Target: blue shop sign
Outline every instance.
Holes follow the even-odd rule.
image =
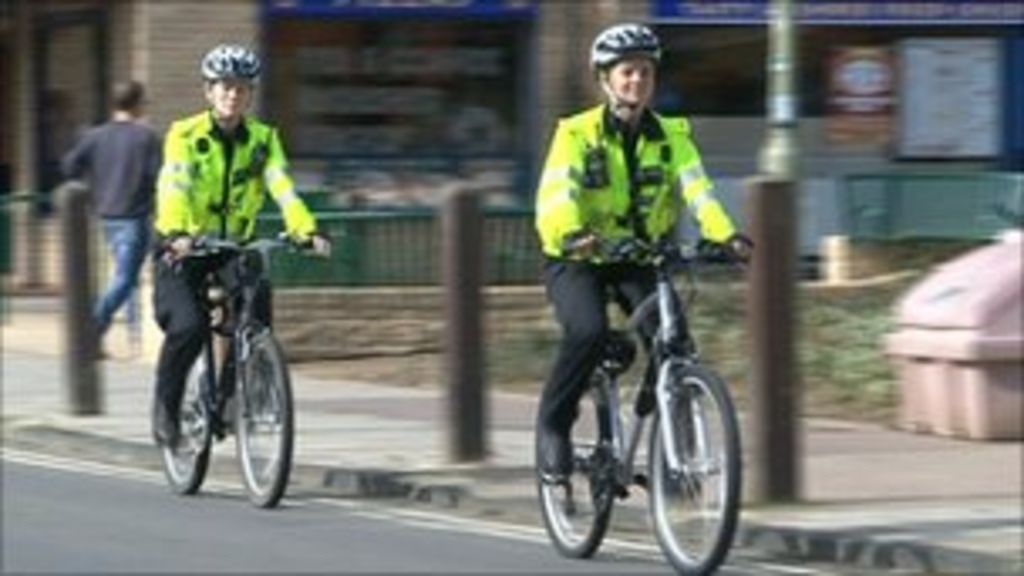
[[[271,16],[366,18],[394,17],[407,18],[419,17],[466,18],[491,18],[526,17],[533,16],[536,10],[537,0],[263,0],[265,13]]]
[[[926,25],[1024,25],[1024,2],[1017,0],[938,0],[926,1],[904,0],[882,1],[803,0],[793,2],[799,22],[809,24]],[[700,24],[723,24],[727,25],[762,24],[768,20],[772,0],[733,1],[706,0],[650,0],[652,14],[658,21]]]

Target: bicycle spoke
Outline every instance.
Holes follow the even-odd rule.
[[[718,565],[728,551],[735,527],[739,494],[738,433],[731,403],[721,382],[702,369],[689,367],[680,369],[673,374],[671,412],[658,417],[669,419],[681,470],[670,470],[665,455],[666,443],[661,440],[661,429],[651,442],[651,465],[652,487],[651,509],[659,542],[673,564],[686,573],[705,573]]]
[[[268,332],[256,337],[253,341],[251,354],[244,366],[246,376],[242,390],[242,403],[238,428],[238,455],[250,499],[259,506],[268,507],[275,505],[284,492],[290,471],[293,435],[292,424],[290,386],[284,361],[276,344]]]
[[[186,383],[179,411],[179,442],[175,447],[163,446],[161,450],[164,473],[172,489],[182,495],[195,494],[205,477],[209,459],[209,447],[210,437],[206,411],[202,398],[202,390],[206,364],[202,354],[190,370],[186,378]]]
[[[550,484],[538,479],[538,493],[546,527],[556,548],[565,556],[580,558],[588,557],[596,551],[607,529],[613,500],[613,485],[614,477],[609,447],[606,442],[597,440],[598,433],[588,415],[580,418],[574,430],[573,470],[564,483]],[[591,401],[590,405],[597,411],[596,404]]]

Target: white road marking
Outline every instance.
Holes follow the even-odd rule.
[[[317,504],[341,509],[364,518],[397,523],[412,527],[434,530],[439,529],[518,541],[547,546],[551,543],[543,527],[528,526],[455,516],[441,512],[396,507],[392,504],[315,497],[303,499],[285,499],[289,507],[302,508]],[[167,481],[162,472],[141,469],[24,451],[2,448],[0,454],[3,460],[19,464],[75,473],[145,482],[149,484],[166,485]],[[613,557],[665,563],[662,553],[656,545],[605,537],[601,549]],[[753,575],[774,574],[811,575],[836,574],[817,569],[764,562],[743,558],[728,564],[728,571]],[[245,497],[244,489],[226,482],[207,479],[203,485],[203,490],[210,493]]]
[[[70,472],[89,474],[95,476],[117,478],[140,481],[151,484],[165,485],[167,481],[162,472],[153,471],[76,459],[22,451],[3,448],[0,452],[4,460],[20,464]],[[240,494],[241,490],[229,484],[207,478],[203,485],[204,489],[211,488],[210,492],[226,494]]]

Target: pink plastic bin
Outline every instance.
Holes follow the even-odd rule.
[[[1024,247],[1021,230],[1004,233],[997,243],[980,248],[941,266],[904,295],[896,307],[898,330],[886,337],[886,351],[896,367],[901,383],[902,397],[900,423],[905,428],[973,439],[1024,439],[1024,385],[1022,381],[1024,354],[1022,277],[1024,273]]]

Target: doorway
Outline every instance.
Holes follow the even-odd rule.
[[[36,206],[41,216],[52,213],[52,191],[63,179],[60,167],[60,158],[67,152],[84,130],[105,119],[108,88],[109,67],[107,53],[107,11],[103,7],[78,10],[36,14],[33,19],[33,64],[36,72],[33,85],[33,97],[37,104],[36,127],[36,172],[34,180],[38,189],[46,198]]]

